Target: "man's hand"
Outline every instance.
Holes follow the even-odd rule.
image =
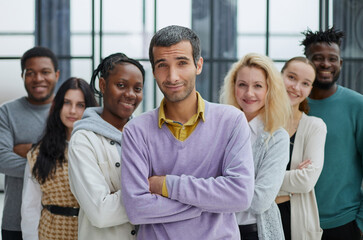
[[[29,150],[31,149],[32,145],[31,143],[27,144],[19,144],[14,146],[13,149],[14,153],[15,153],[24,158],[26,158],[26,156]]]
[[[164,180],[167,177],[165,176],[153,176],[148,179],[149,183],[149,189],[152,194],[155,194],[162,195],[162,188]]]

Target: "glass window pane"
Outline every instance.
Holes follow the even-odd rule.
[[[158,0],[157,3],[157,30],[170,25],[178,25],[187,27],[191,28],[191,0],[187,1],[186,0],[182,1],[178,0]]]
[[[91,56],[92,52],[92,39],[90,35],[72,35],[71,38],[71,55],[76,56]]]
[[[108,32],[130,32],[128,33],[140,32],[142,29],[142,12],[143,14],[142,1],[140,0],[132,0],[134,1],[126,0],[110,0],[106,1],[103,1],[103,14],[102,12],[103,20],[103,31]]]
[[[77,77],[82,78],[88,82],[90,82],[93,70],[92,67],[92,61],[87,59],[72,59],[71,62],[71,76],[73,77]]]
[[[271,0],[270,3],[270,32],[272,35],[276,33],[300,33],[308,28],[315,30],[317,30],[319,26],[319,1],[313,0]]]
[[[15,59],[17,60],[0,60],[0,69],[6,69],[6,71],[3,71],[0,83],[0,104],[4,103],[3,102],[18,98],[26,95],[26,92],[24,87],[24,83],[21,77],[21,72],[20,59]]]
[[[34,46],[34,37],[32,34],[31,36],[17,35],[12,36],[8,35],[10,36],[1,36],[0,39],[0,46],[4,46],[0,48],[0,56],[15,57],[21,57],[25,51],[26,51]]]
[[[264,36],[240,36],[238,37],[237,46],[237,57],[240,58],[244,56],[245,54],[253,52],[263,54],[265,54],[265,50],[266,40]]]
[[[246,0],[238,0],[237,22],[238,28],[238,33],[250,33],[248,34],[257,33],[265,33],[266,29],[266,0],[256,0],[252,1]]]
[[[299,35],[295,36],[284,36],[270,37],[270,45],[269,56],[274,59],[289,59],[296,56],[303,56],[303,47],[301,46],[300,45],[303,38],[303,35]]]
[[[285,62],[274,62],[275,65],[279,71],[280,73],[283,66],[284,66]]]
[[[0,1],[0,7],[1,11],[0,18],[0,32],[34,32],[35,10],[35,0],[24,0],[8,1],[2,0],[4,1]]]
[[[85,32],[90,33],[92,29],[92,1],[90,0],[78,0],[76,1],[70,1],[71,20],[70,21],[71,28],[71,32]],[[95,19],[95,23],[98,22],[96,18]],[[94,1],[97,2],[99,1]]]
[[[119,36],[104,36],[103,39],[103,54],[102,52],[103,57],[105,57],[111,54],[118,52],[122,52],[124,53],[128,56],[134,58],[142,58],[143,54],[143,52],[147,53],[148,49],[147,50],[148,45],[143,47],[143,44],[142,37],[138,35],[123,35]]]

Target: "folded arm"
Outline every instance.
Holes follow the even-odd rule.
[[[255,182],[254,196],[253,197],[251,206],[249,210],[250,211],[255,214],[261,214],[270,208],[276,197],[280,189],[286,170],[286,166],[289,160],[289,137],[286,131],[279,130],[269,141],[267,146],[263,144],[263,148],[267,150],[263,158],[260,162],[257,172]]]
[[[315,131],[309,131],[309,136],[305,136],[305,148],[301,151],[303,151],[303,155],[301,161],[302,162],[307,159],[311,161],[311,164],[304,168],[300,169],[299,168],[290,170],[286,172],[283,183],[281,189],[283,191],[293,193],[307,193],[311,191],[314,187],[319,177],[322,170],[324,159],[324,152],[326,133],[326,128],[325,124],[321,120],[321,125],[313,130]]]
[[[159,195],[150,193],[148,178],[151,172],[149,160],[147,158],[148,154],[146,145],[139,140],[135,139],[135,133],[126,128],[123,133],[122,174],[122,188],[125,205],[130,218],[131,222],[141,224],[168,222],[179,221],[199,216],[204,211],[217,213],[242,211],[250,206],[253,193],[254,181],[254,172],[249,128],[245,120],[238,118],[236,125],[227,145],[225,151],[222,168],[222,175],[217,177],[199,178],[188,175],[167,175],[166,179],[169,198],[165,198]],[[216,161],[222,161],[217,158]]]
[[[93,144],[83,132],[79,131],[73,135],[69,144],[68,154],[69,158],[69,177],[71,190],[90,222],[95,226],[101,228],[114,226],[123,224],[129,221],[122,203],[120,190],[113,193],[106,181],[98,164],[98,161],[103,161],[98,157],[103,157],[99,152],[103,152],[107,150],[96,150],[103,147],[98,144]]]
[[[2,111],[0,111],[0,168],[0,172],[6,175],[14,177],[19,177],[24,178],[24,172],[26,161],[25,156],[23,157],[14,152],[14,140],[11,128],[10,128],[6,114]]]

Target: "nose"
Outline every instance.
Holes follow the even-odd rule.
[[[76,107],[78,107],[74,104],[73,103],[70,109],[70,113],[76,113]]]
[[[43,81],[44,79],[43,74],[38,72],[38,73],[35,74],[34,80],[40,82],[38,81]]]
[[[292,88],[296,90],[299,90],[299,84],[296,82],[295,82],[292,84]]]
[[[177,76],[179,76],[177,71],[174,67],[170,67],[169,70],[168,78],[169,82],[173,83],[177,82],[179,77]]]
[[[125,97],[128,99],[134,99],[136,98],[136,94],[134,90],[132,89],[134,88],[129,88],[125,93]]]
[[[321,63],[321,64],[324,68],[328,68],[332,65],[331,64],[328,58],[325,58]]]
[[[248,96],[252,96],[253,94],[252,88],[250,87],[249,86],[246,93]]]

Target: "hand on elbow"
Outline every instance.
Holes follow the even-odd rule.
[[[312,163],[311,160],[307,159],[308,160],[305,160],[298,165],[297,169],[301,170],[308,167]]]
[[[150,193],[155,194],[162,195],[162,188],[164,180],[166,176],[153,176],[148,179],[149,185],[149,189]]]

